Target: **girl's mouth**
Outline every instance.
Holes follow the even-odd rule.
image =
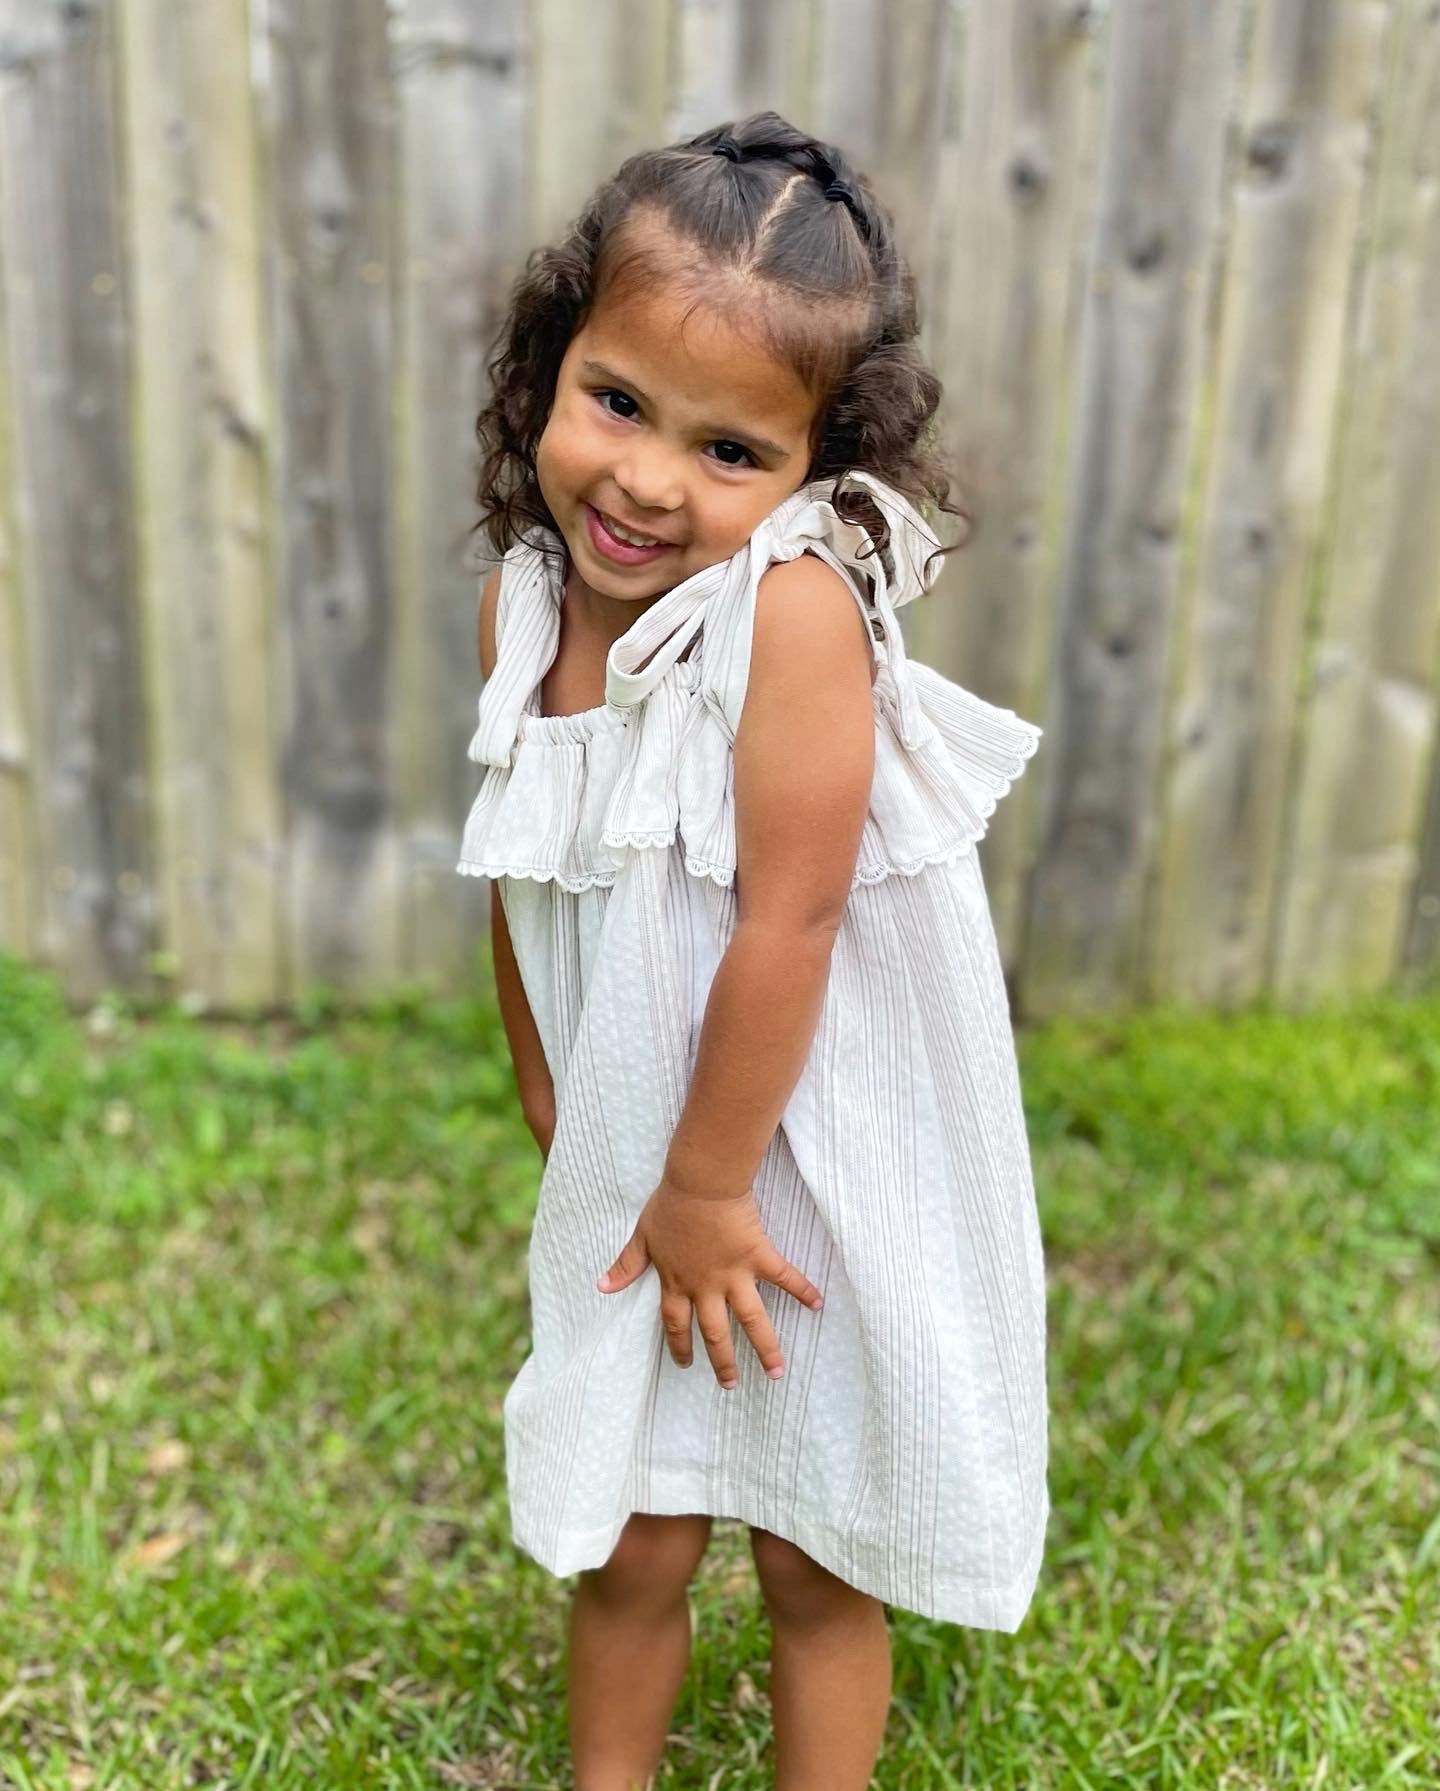
[[[615,564],[629,566],[649,564],[668,551],[672,544],[660,541],[651,546],[638,546],[620,539],[612,533],[603,516],[592,505],[584,504],[586,524],[590,539],[597,552]]]

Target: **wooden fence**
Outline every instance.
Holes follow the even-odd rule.
[[[318,984],[357,992],[474,980],[487,891],[452,868],[477,774],[465,755],[477,698],[473,427],[486,350],[514,272],[626,151],[769,105],[847,148],[895,208],[925,293],[926,338],[981,531],[906,621],[913,651],[1046,728],[1040,751],[980,848],[1007,962],[1027,1013],[1160,1000],[1301,1002],[1433,979],[1440,952],[1440,7],[1411,0],[390,0],[0,0],[0,947],[57,968],[70,993],[176,991],[217,1007],[286,1001]]]

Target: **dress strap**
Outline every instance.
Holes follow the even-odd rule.
[[[710,616],[704,678],[734,740],[748,682],[755,604],[761,577],[773,561],[791,560],[810,550],[845,577],[868,619],[880,621],[883,640],[870,633],[875,661],[888,668],[898,729],[906,746],[920,746],[929,732],[908,668],[906,649],[896,610],[926,591],[935,574],[925,572],[930,555],[941,543],[905,496],[864,471],[853,470],[846,477],[866,486],[888,524],[893,573],[888,575],[868,532],[858,523],[845,521],[825,494],[831,482],[815,480],[784,501],[756,530],[747,548],[725,564],[725,587]],[[860,592],[868,584],[868,602]]]
[[[496,620],[496,662],[480,693],[476,729],[468,749],[468,757],[477,763],[508,767],[525,705],[558,649],[559,610],[549,595],[550,572],[538,543],[528,538],[511,547],[502,561]]]
[[[710,601],[724,583],[728,561],[698,572],[655,601],[611,647],[606,659],[606,701],[622,708],[639,704],[667,674],[703,626]]]

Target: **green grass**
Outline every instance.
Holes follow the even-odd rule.
[[[527,1348],[524,1251],[540,1160],[518,1116],[494,1005],[410,999],[357,1018],[316,1002],[297,1018],[223,1024],[111,1002],[73,1018],[48,981],[0,957],[0,1565],[7,1594],[0,1640],[0,1785],[29,1788],[566,1786],[564,1643],[568,1590],[509,1543],[499,1403]],[[1175,1014],[1052,1024],[1020,1040],[1050,1280],[1051,1525],[1038,1594],[1017,1636],[892,1615],[896,1696],[876,1786],[1011,1791],[1112,1787],[1432,1787],[1440,1782],[1440,1423],[1440,1000],[1296,1017]],[[766,1629],[741,1524],[719,1521],[695,1594],[696,1650],[661,1788],[770,1786]]]

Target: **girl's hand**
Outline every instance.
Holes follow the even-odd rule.
[[[713,1369],[723,1387],[739,1384],[726,1305],[731,1307],[772,1379],[784,1373],[783,1353],[757,1290],[756,1279],[770,1281],[817,1311],[823,1304],[819,1290],[774,1248],[763,1229],[752,1193],[719,1197],[690,1194],[663,1178],[637,1219],[634,1232],[599,1285],[602,1292],[618,1292],[636,1279],[653,1262],[662,1284],[661,1317],[671,1355],[682,1368],[692,1362],[692,1317],[696,1317]]]

